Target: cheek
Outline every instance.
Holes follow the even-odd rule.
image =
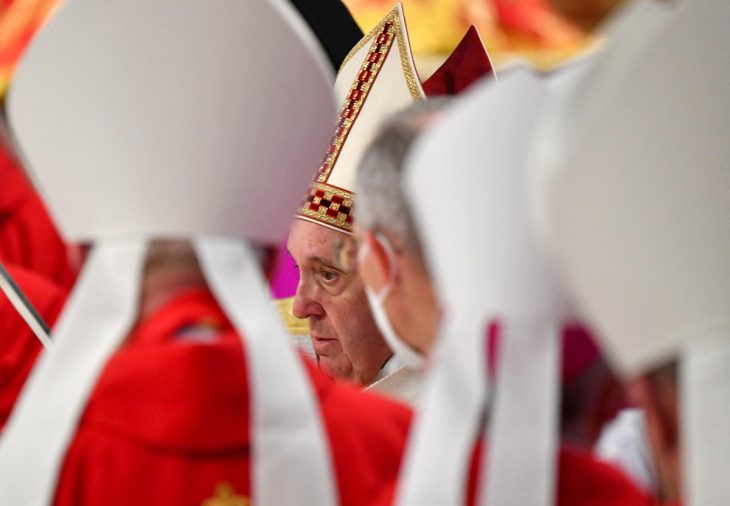
[[[336,329],[338,333],[343,350],[349,355],[357,355],[362,353],[361,349],[367,349],[382,340],[369,308],[367,301],[363,293],[361,297],[343,297],[339,302],[337,314]]]

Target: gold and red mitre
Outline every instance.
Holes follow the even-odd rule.
[[[342,104],[333,137],[311,184],[309,193],[296,214],[297,218],[307,220],[348,234],[352,234],[353,216],[353,189],[357,165],[362,154],[383,120],[393,113],[415,102],[426,98],[416,70],[407,33],[402,7],[400,2],[386,15],[384,19],[355,46],[344,60],[335,83],[335,94]]]
[[[383,120],[399,110],[433,95],[451,95],[459,93],[479,78],[493,75],[492,63],[476,29],[471,26],[456,49],[430,79],[422,85],[415,66],[403,12],[402,6],[399,2],[373,30],[364,37],[351,51],[342,64],[335,83],[335,94],[342,104],[333,137],[311,184],[309,193],[296,214],[297,218],[308,220],[347,234],[352,234],[354,194],[352,189],[359,160]]]

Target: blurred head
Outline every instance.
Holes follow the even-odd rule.
[[[427,357],[435,339],[439,317],[438,303],[423,256],[417,230],[403,192],[401,179],[405,160],[411,146],[418,135],[445,104],[445,99],[433,99],[414,105],[391,118],[381,129],[363,156],[357,175],[356,190],[358,201],[355,229],[359,244],[359,268],[362,279],[372,294],[372,302],[390,323],[386,323],[397,336],[387,340],[399,339],[420,356]]]
[[[184,290],[207,286],[199,265],[196,255],[190,242],[183,240],[155,240],[150,243],[145,263],[140,305],[140,318],[143,318],[156,310]]]
[[[141,293],[140,312],[140,319],[151,313],[182,292],[207,287],[207,283],[192,245],[188,240],[166,239],[152,240],[148,247],[145,261]],[[267,245],[250,243],[249,245],[259,260],[259,264],[265,274],[272,263],[274,248]],[[90,250],[90,246],[84,245],[83,250],[85,256]]]
[[[308,221],[296,219],[291,227],[287,247],[298,267],[300,277],[291,312],[298,318],[307,319],[313,346],[321,371],[339,381],[352,381],[365,385],[371,383],[392,354],[375,324],[366,299],[362,282],[355,268],[355,248],[353,239],[346,234]]]

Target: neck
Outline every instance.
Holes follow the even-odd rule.
[[[154,312],[184,291],[206,287],[206,283],[199,269],[166,268],[162,267],[146,273],[143,283],[139,313],[140,318],[144,318]]]

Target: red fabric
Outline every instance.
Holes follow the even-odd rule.
[[[66,290],[73,284],[74,274],[69,264],[65,245],[61,239],[42,202],[23,172],[4,145],[0,141],[0,216],[0,263],[12,263],[38,273]]]
[[[4,426],[19,393],[42,347],[37,338],[6,297],[0,292],[0,430]],[[65,292],[48,280],[29,270],[10,264],[5,264],[6,269],[26,295],[47,324],[53,325],[65,301]]]
[[[652,506],[651,499],[637,488],[619,471],[610,465],[596,460],[587,455],[572,452],[561,448],[558,459],[557,506]],[[480,442],[475,447],[470,467],[467,492],[468,504],[472,505],[476,504],[477,482],[481,472],[483,446]]]
[[[656,506],[651,499],[637,488],[619,471],[608,464],[597,461],[589,456],[561,449],[558,458],[557,506]],[[466,505],[473,506],[477,503],[477,484],[481,471],[483,448],[481,442],[475,445],[471,459],[466,491]],[[395,484],[389,489],[383,491],[382,498],[376,504],[384,506],[392,504]]]
[[[493,76],[494,74],[490,60],[477,31],[475,26],[471,26],[457,47],[443,64],[423,84],[423,90],[428,97],[440,95],[457,95],[483,76],[488,75]]]
[[[64,462],[55,498],[56,506],[153,504],[158,505],[198,505],[212,496],[219,483],[228,482],[239,495],[251,496],[248,388],[244,353],[240,341],[209,293],[199,291],[185,294],[172,301],[136,328],[126,343],[110,360],[96,385]],[[336,385],[309,364],[308,368],[324,417],[339,485],[341,505],[370,505],[375,495],[396,476],[411,414],[407,408],[381,398]],[[174,336],[194,334],[201,324],[213,328],[213,333],[196,340]]]

